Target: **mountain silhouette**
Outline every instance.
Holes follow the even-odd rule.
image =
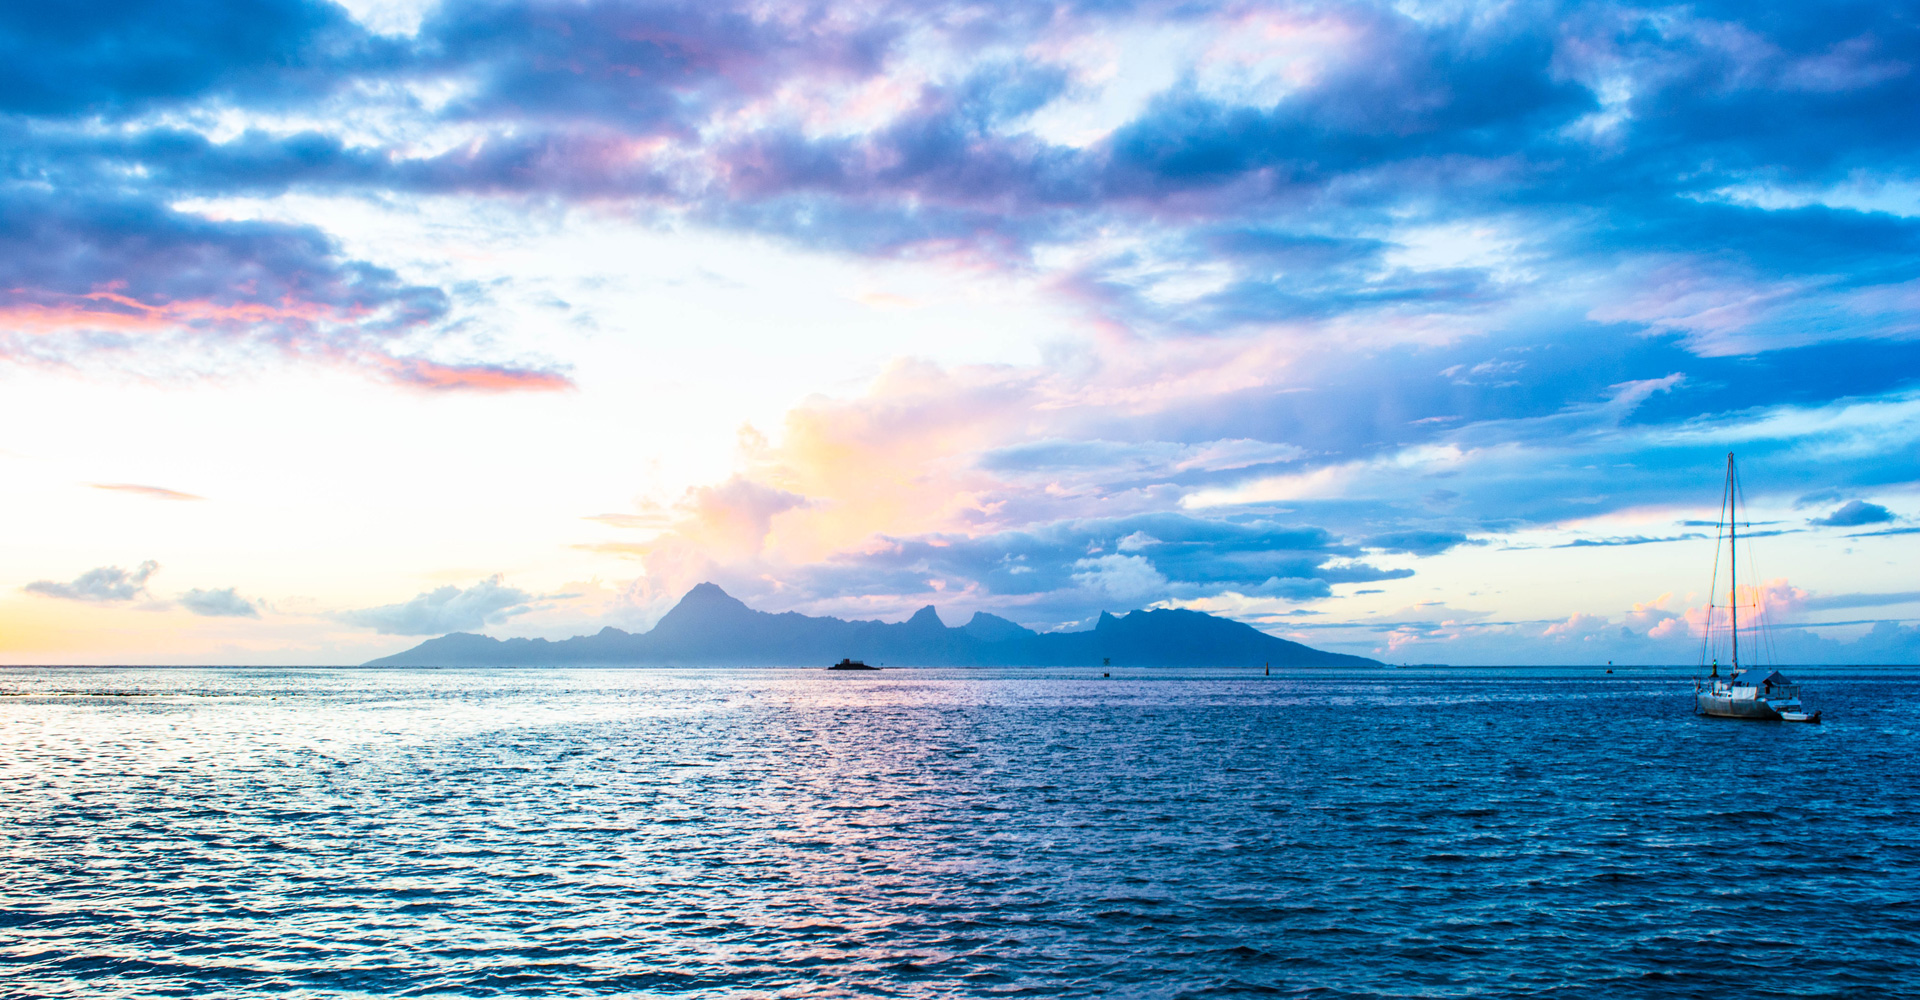
[[[1378,667],[1379,661],[1319,650],[1267,634],[1240,622],[1188,610],[1133,611],[1117,617],[1103,611],[1093,630],[1039,634],[1003,618],[980,611],[961,627],[947,627],[930,604],[903,622],[856,621],[754,610],[710,582],[693,587],[649,632],[636,634],[609,627],[597,633],[558,641],[539,639],[498,640],[470,633],[455,633],[427,641],[407,651],[370,661],[367,666],[596,665],[826,665],[847,656],[873,663],[937,666],[1196,666],[1241,665]]]

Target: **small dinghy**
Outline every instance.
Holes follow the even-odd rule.
[[[1712,602],[1718,591],[1710,594],[1702,653],[1703,663],[1715,636],[1715,611],[1727,611],[1726,633],[1732,666],[1726,677],[1721,677],[1717,660],[1713,660],[1712,674],[1695,682],[1695,713],[1712,717],[1787,722],[1820,723],[1820,711],[1808,712],[1800,698],[1799,685],[1777,670],[1740,666],[1740,608],[1751,607],[1748,629],[1764,637],[1764,631],[1755,627],[1758,614],[1763,608],[1756,585],[1748,588],[1753,603],[1743,605],[1737,578],[1737,507],[1742,497],[1733,453],[1729,453],[1721,514],[1720,535],[1727,543],[1729,593],[1725,606]],[[1717,582],[1718,541],[1716,541],[1716,567],[1713,579]]]

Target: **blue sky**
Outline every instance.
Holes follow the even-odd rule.
[[[447,629],[545,636],[648,624],[691,584],[711,578],[760,608],[893,618],[934,602],[952,625],[983,609],[1041,628],[1077,627],[1104,610],[1179,605],[1233,615],[1303,642],[1398,660],[1464,662],[1690,661],[1712,553],[1723,455],[1740,453],[1764,571],[1757,581],[1786,660],[1915,660],[1920,599],[1904,569],[1920,526],[1920,171],[1920,24],[1898,5],[1035,4],[261,3],[92,4],[0,11],[0,463],[12,484],[0,584],[0,653],[10,661],[319,662],[370,658]]]

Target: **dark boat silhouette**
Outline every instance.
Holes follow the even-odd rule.
[[[839,663],[829,666],[827,670],[846,671],[856,670],[861,671],[867,671],[878,670],[882,668],[868,665],[861,661],[844,658]]]

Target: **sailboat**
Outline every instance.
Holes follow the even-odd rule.
[[[1727,611],[1731,666],[1727,675],[1722,678],[1716,657],[1710,677],[1695,682],[1696,713],[1712,717],[1810,723],[1820,723],[1820,711],[1807,712],[1801,700],[1798,685],[1776,669],[1743,667],[1740,662],[1740,601],[1737,580],[1737,529],[1736,507],[1741,495],[1734,455],[1730,452],[1727,457],[1727,476],[1723,494],[1720,536],[1726,540],[1728,561],[1728,598],[1725,606],[1713,604],[1714,590],[1710,591],[1702,658],[1705,662],[1714,631],[1714,611]],[[1717,564],[1714,579],[1717,587]]]

